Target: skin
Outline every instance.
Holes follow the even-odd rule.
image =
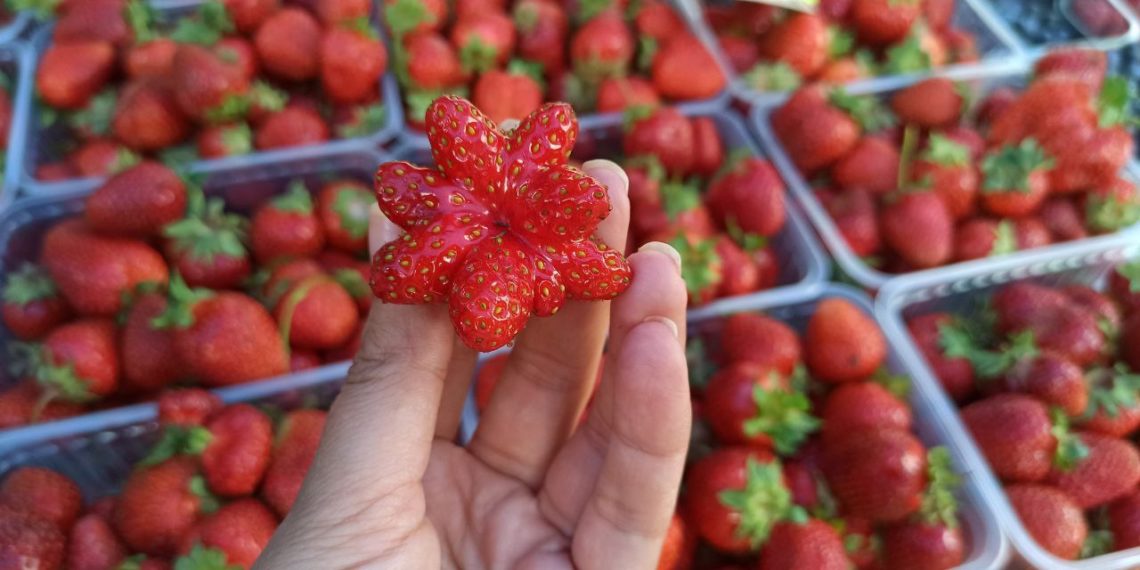
[[[655,568],[676,502],[692,423],[684,352],[686,295],[676,250],[655,242],[629,257],[635,275],[630,289],[612,302],[570,302],[554,317],[532,320],[520,336],[471,443],[465,448],[453,443],[476,356],[455,337],[445,305],[388,305],[374,302],[359,353],[341,394],[331,409],[321,446],[294,507],[254,568]],[[583,168],[609,188],[613,211],[600,227],[597,235],[612,247],[623,248],[629,217],[628,180],[619,167],[609,161],[592,161]],[[372,252],[400,233],[376,211],[369,233]],[[603,380],[586,422],[577,429],[608,337]]]

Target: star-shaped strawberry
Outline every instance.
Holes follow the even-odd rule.
[[[631,270],[623,255],[592,237],[599,223],[609,215],[611,208],[606,187],[567,163],[579,130],[572,108],[564,103],[547,104],[527,117],[512,132],[504,132],[466,99],[450,96],[436,99],[426,112],[426,129],[437,170],[401,162],[383,163],[376,173],[376,194],[381,211],[406,234],[380,248],[373,258],[371,284],[374,294],[384,302],[407,304],[447,302],[457,334],[469,347],[486,352],[506,345],[522,330],[530,316],[552,316],[566,300],[608,300],[623,292],[631,281]]]

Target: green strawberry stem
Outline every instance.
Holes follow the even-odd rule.
[[[324,281],[327,277],[323,275],[314,275],[303,280],[290,290],[287,296],[283,301],[282,316],[279,326],[279,333],[284,344],[287,354],[291,353],[291,346],[290,342],[292,323],[295,312],[300,303],[304,301],[310,291],[317,285]]]
[[[1005,145],[996,152],[985,157],[982,163],[983,179],[982,192],[1000,192],[1014,190],[1024,193],[1030,192],[1029,178],[1035,171],[1052,168],[1054,162],[1034,138],[1027,138],[1016,145]]]
[[[276,209],[283,212],[289,212],[301,214],[311,214],[313,210],[312,196],[304,182],[300,180],[293,180],[288,184],[286,192],[276,197],[269,202]]]
[[[744,81],[754,89],[761,91],[790,91],[799,87],[804,80],[797,71],[785,62],[764,62],[755,65],[743,74]]]
[[[1070,420],[1063,410],[1058,407],[1052,407],[1049,414],[1053,424],[1051,433],[1058,443],[1053,461],[1053,466],[1062,471],[1070,471],[1083,461],[1089,454],[1089,449],[1077,436],[1070,431]]]
[[[1024,331],[1013,334],[1005,344],[995,351],[982,348],[970,330],[959,321],[939,325],[940,343],[945,355],[952,358],[964,358],[969,361],[978,377],[982,379],[993,379],[1002,375],[1019,361],[1035,357],[1039,352],[1032,331]]]
[[[1100,128],[1110,128],[1120,126],[1130,127],[1136,125],[1136,120],[1131,111],[1131,104],[1135,97],[1135,89],[1128,78],[1111,75],[1105,78],[1097,100],[1098,120]]]
[[[909,187],[912,163],[918,144],[919,133],[913,125],[907,125],[905,129],[900,153],[900,157],[896,183],[897,189],[902,190]]]
[[[971,161],[970,151],[967,147],[940,133],[932,133],[928,139],[927,148],[921,156],[922,160],[942,166],[951,167],[961,167],[968,166]]]
[[[170,38],[179,43],[188,43],[209,46],[216,44],[225,35],[233,32],[235,28],[227,10],[220,0],[210,0],[201,4],[193,17],[180,19],[176,27],[170,34]]]
[[[153,28],[155,16],[154,10],[146,0],[129,0],[124,7],[123,16],[132,31],[135,43],[141,45],[160,37]]]
[[[55,297],[58,293],[55,283],[45,269],[27,261],[17,270],[10,275],[2,290],[0,296],[4,302],[19,305],[25,305],[31,302]]]
[[[845,112],[860,125],[864,132],[869,133],[877,132],[894,126],[897,121],[892,112],[880,101],[872,96],[859,96],[851,95],[842,88],[833,88],[829,96],[829,102],[837,108]]]
[[[1123,277],[1129,282],[1129,291],[1132,293],[1140,293],[1140,261],[1133,261],[1116,266],[1116,272]]]
[[[922,36],[926,33],[924,24],[917,23],[904,40],[890,47],[886,51],[883,72],[890,75],[902,75],[926,71],[932,68],[932,61],[922,44]]]
[[[755,386],[752,396],[757,408],[756,415],[744,423],[743,430],[746,435],[753,437],[763,434],[770,437],[778,453],[785,456],[794,454],[810,434],[818,430],[821,424],[819,420],[811,415],[811,402],[804,393],[779,389],[766,389],[761,386]]]
[[[754,549],[760,547],[767,541],[774,526],[778,523],[792,516],[793,506],[791,493],[784,484],[782,466],[777,458],[763,464],[749,457],[746,466],[746,480],[744,489],[722,491],[718,498],[722,504],[738,512],[740,517],[736,531],[737,536],[750,541]]]
[[[958,504],[954,494],[961,483],[960,477],[955,473],[949,451],[943,445],[929,449],[927,453],[927,487],[923,494],[920,515],[927,524],[941,524],[949,528],[956,528],[958,524],[957,513]]]
[[[206,547],[197,543],[188,554],[177,558],[174,562],[173,570],[242,570],[242,566],[228,563],[228,559],[226,553],[220,549]],[[116,570],[137,570],[138,566],[128,569],[120,567]],[[135,564],[141,564],[141,560]]]
[[[1086,210],[1085,214],[1086,222],[1090,229],[1098,233],[1109,233],[1119,231],[1140,221],[1140,203],[1126,200],[1122,200],[1113,194],[1103,195],[1096,193],[1090,193],[1086,199]]]
[[[189,491],[199,499],[199,511],[206,514],[210,514],[217,511],[221,506],[221,501],[214,495],[210,492],[205,480],[202,476],[198,475],[191,478],[188,485]]]
[[[1140,392],[1140,374],[1133,373],[1124,363],[1118,363],[1111,369],[1101,367],[1095,368],[1086,373],[1086,377],[1089,387],[1089,404],[1080,419],[1089,420],[1099,412],[1110,418],[1114,418],[1119,415],[1121,407],[1132,407],[1136,406]]]
[[[143,466],[151,466],[156,465],[178,455],[200,455],[213,439],[213,435],[207,428],[200,426],[169,425],[165,427],[159,440],[152,448],[150,452],[139,464]]]
[[[904,375],[891,373],[885,366],[881,366],[872,376],[870,380],[882,386],[890,393],[901,400],[906,400],[909,394],[911,385],[910,379]]]
[[[200,302],[210,298],[215,294],[211,291],[203,288],[190,288],[178,273],[172,273],[169,284],[167,309],[152,320],[151,325],[154,329],[187,328],[194,323],[193,308]]]
[[[332,275],[333,280],[340,284],[353,298],[361,298],[370,294],[370,289],[367,282],[359,272],[350,268],[343,268],[335,271]]]
[[[1008,219],[1003,219],[994,228],[994,242],[988,256],[995,256],[1004,255],[1018,251],[1015,228],[1014,229],[1013,222]]]

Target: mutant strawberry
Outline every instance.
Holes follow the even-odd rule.
[[[185,368],[175,348],[173,331],[156,328],[152,321],[167,310],[167,301],[165,295],[155,292],[137,294],[127,312],[121,335],[123,378],[123,389],[128,392],[151,393],[166,387],[185,377]]]
[[[845,546],[836,530],[826,522],[817,518],[804,521],[789,521],[778,523],[773,527],[769,541],[760,552],[759,570],[774,570],[796,568],[809,568],[821,570],[843,570],[850,567]]]
[[[861,189],[877,194],[884,194],[897,188],[900,163],[899,147],[885,137],[875,136],[868,136],[860,139],[856,146],[831,167],[832,180],[841,187],[848,190]]]
[[[746,233],[766,237],[776,235],[785,225],[785,209],[784,205],[786,189],[777,171],[768,161],[756,157],[746,156],[738,160],[729,162],[718,176],[714,178],[707,191],[706,202],[713,215],[726,227],[734,226]]]
[[[157,236],[164,226],[179,219],[185,214],[187,201],[186,187],[179,175],[165,165],[148,160],[140,163],[110,178],[86,198],[85,218],[92,229],[105,234],[145,237]]]
[[[114,70],[115,50],[110,43],[103,41],[77,41],[62,44],[54,43],[44,52],[36,72],[36,89],[39,96],[45,103],[57,109],[76,110],[86,107],[88,103],[103,87],[110,78]]]
[[[1081,509],[1093,509],[1128,494],[1140,480],[1140,453],[1132,443],[1124,440],[1092,433],[1076,433],[1088,453],[1069,469],[1053,468],[1046,481],[1066,493]]]
[[[189,135],[191,125],[174,98],[173,92],[157,81],[142,80],[128,84],[121,92],[116,102],[111,124],[112,131],[117,139],[131,149],[141,152],[157,151],[178,143]]]
[[[885,339],[875,322],[857,307],[842,299],[826,299],[820,302],[810,320],[804,338],[804,360],[813,377],[828,383],[843,383],[867,378],[885,362],[887,351]]]
[[[67,568],[74,570],[102,570],[110,568],[120,568],[119,564],[127,557],[128,551],[116,535],[108,520],[97,514],[87,514],[78,520],[70,529],[66,558]]]
[[[351,254],[357,254],[366,250],[370,207],[376,202],[367,186],[357,181],[348,179],[326,183],[318,193],[317,214],[323,228],[323,232],[329,245]]]
[[[779,108],[772,112],[771,125],[795,165],[809,174],[829,166],[849,152],[858,142],[860,135],[860,125],[845,112],[830,104],[822,86],[810,86],[798,90]]]
[[[654,156],[669,174],[682,175],[688,174],[693,165],[694,137],[692,123],[677,110],[669,105],[654,108],[634,107],[626,111],[626,129],[622,140],[623,150],[627,157]]]
[[[274,198],[257,210],[253,217],[250,229],[251,249],[259,262],[266,263],[274,259],[292,257],[310,257],[319,252],[324,245],[325,238],[321,222],[315,214],[311,195],[302,181],[292,181],[286,192]]]
[[[895,93],[891,98],[890,104],[892,109],[901,121],[929,129],[935,129],[953,126],[958,122],[966,101],[958,85],[946,78],[932,78],[914,84]]]
[[[68,402],[85,403],[99,399],[114,392],[119,386],[121,367],[118,338],[114,323],[107,319],[81,319],[60,326],[47,335],[40,345],[17,345],[17,368],[36,380],[42,389],[44,401],[58,399]]]
[[[1087,453],[1087,449],[1068,429],[1068,420],[1059,409],[1051,415],[1045,405],[1031,397],[1018,394],[999,394],[963,407],[960,416],[996,475],[1005,481],[1018,482],[1036,482],[1044,479],[1054,464],[1066,469]]]
[[[811,405],[806,395],[791,388],[786,377],[772,370],[747,362],[740,362],[713,375],[709,380],[704,392],[704,408],[708,425],[721,442],[728,445],[747,444],[753,447],[774,449],[782,455],[791,455],[808,436],[819,428],[819,421],[811,415]]]
[[[588,83],[595,83],[606,77],[624,76],[634,57],[634,37],[618,11],[607,10],[589,20],[574,33],[570,45],[570,60],[576,73]]]
[[[226,504],[213,513],[202,518],[189,532],[183,540],[182,554],[196,560],[210,556],[202,550],[218,551],[222,554],[222,567],[251,568],[277,528],[277,516],[258,499],[246,498]],[[175,564],[181,566],[181,560]]]
[[[0,504],[35,516],[56,525],[62,532],[70,529],[82,510],[83,498],[80,489],[72,480],[50,469],[38,467],[21,467],[9,473],[0,486]]]
[[[543,102],[542,88],[536,79],[527,73],[520,70],[490,70],[480,75],[474,86],[472,102],[493,121],[499,125],[508,119],[518,119],[529,115],[539,108]]]
[[[189,374],[206,386],[226,386],[279,375],[287,370],[288,360],[284,344],[279,336],[274,320],[262,305],[250,297],[236,292],[213,292],[202,289],[190,289],[181,278],[176,277],[170,284],[167,311],[154,320],[155,327],[175,329],[175,347]]]
[[[748,313],[738,313],[727,318],[723,325],[720,344],[722,357],[726,364],[748,362],[773,369],[783,375],[790,376],[801,358],[801,346],[796,332],[783,322],[763,315]]]
[[[71,310],[60,294],[59,289],[45,269],[32,263],[25,263],[9,275],[0,292],[0,299],[3,303],[0,309],[4,324],[17,339],[28,341],[41,338],[55,327],[69,318]]]
[[[346,289],[329,276],[321,274],[309,277],[299,281],[288,290],[276,305],[274,315],[282,331],[282,337],[288,339],[290,345],[304,349],[325,350],[341,346],[351,338],[359,322],[359,314],[356,302]]]
[[[698,38],[691,33],[685,31],[675,35],[662,44],[652,59],[651,76],[656,91],[665,98],[684,101],[711,98],[723,90],[727,82],[725,75],[712,55]]]
[[[549,104],[525,119],[509,136],[468,102],[456,97],[443,97],[433,103],[427,114],[427,130],[435,162],[442,170],[424,169],[400,162],[383,164],[376,173],[376,194],[381,211],[408,234],[381,247],[373,258],[372,290],[381,301],[407,304],[449,301],[451,318],[462,341],[483,352],[503,345],[515,337],[531,315],[549,316],[567,299],[611,299],[629,286],[630,270],[621,253],[591,239],[591,232],[611,209],[606,190],[580,171],[565,165],[579,131],[572,109],[566,104]],[[528,194],[508,209],[497,197],[516,195],[524,185]]]
[[[261,488],[261,495],[267,504],[283,517],[287,515],[294,502],[317,450],[326,419],[326,413],[319,410],[299,410],[287,414],[279,425],[272,457]]]
[[[886,428],[881,428],[834,435],[824,439],[823,456],[823,471],[832,492],[846,513],[884,523],[901,521],[921,507],[922,492],[926,485],[926,456],[922,444],[908,431]]]
[[[67,545],[67,536],[52,523],[31,515],[0,506],[0,560],[14,568],[33,568],[45,570],[58,570],[62,568],[63,558]]]
[[[173,266],[189,286],[216,289],[237,288],[251,273],[251,263],[246,246],[248,221],[236,214],[225,212],[225,201],[219,197],[206,198],[199,192],[192,192],[189,197],[186,217],[163,227],[163,235],[167,240],[167,254]]]
[[[55,225],[44,238],[40,261],[50,274],[65,299],[79,314],[99,316],[112,316],[122,308],[124,295],[143,283],[165,284],[168,280],[168,269],[162,257],[145,242],[96,234],[83,220],[71,219]]]
[[[125,484],[117,502],[114,514],[114,525],[119,535],[132,550],[155,556],[169,556],[176,552],[182,538],[193,526],[201,514],[217,509],[216,499],[210,496],[197,472],[196,459],[186,456],[177,456],[151,466],[143,466],[135,470]]]
[[[965,560],[965,543],[957,516],[957,502],[954,494],[960,483],[960,477],[954,473],[949,453],[945,447],[937,447],[927,451],[927,474],[928,484],[922,498],[922,505],[917,515],[910,520],[887,527],[880,533],[882,558],[885,568],[892,569],[936,570],[957,567]]]
[[[269,74],[288,81],[303,81],[316,78],[320,71],[321,26],[314,16],[301,8],[288,7],[277,11],[258,27],[254,40],[258,59]]]
[[[223,403],[219,397],[203,389],[191,388],[162,391],[158,399],[158,415],[159,423],[164,426],[176,425],[181,426],[201,426],[211,417],[223,408]]]
[[[961,219],[974,211],[979,185],[979,175],[973,164],[969,148],[939,133],[933,133],[928,140],[927,148],[911,166],[911,177],[917,186],[930,189],[943,200],[950,215],[956,220]]]
[[[1076,560],[1088,534],[1088,527],[1084,515],[1079,506],[1063,492],[1050,486],[1030,484],[1009,485],[1005,489],[1008,500],[1028,533],[1042,548],[1057,557],[1068,560]]]
[[[1048,170],[1052,163],[1038,144],[1032,139],[1026,139],[1016,146],[1005,146],[986,156],[982,162],[983,182],[981,188],[981,201],[984,208],[991,213],[998,216],[1018,217],[1028,215],[1038,208],[1048,195],[1049,189]]]
[[[875,47],[882,47],[902,40],[911,32],[911,28],[920,16],[921,8],[919,0],[852,0],[847,16],[857,35],[860,42]]]
[[[925,191],[904,193],[887,202],[880,214],[881,232],[885,243],[906,263],[914,269],[926,269],[942,265],[950,261],[954,251],[954,224],[945,202],[937,193]]]
[[[345,104],[363,103],[368,101],[378,89],[379,81],[388,67],[388,54],[377,33],[366,20],[351,21],[351,27],[343,25],[325,31],[321,39],[319,59],[321,84],[324,95],[334,102]]]
[[[211,492],[224,497],[234,497],[250,495],[256,490],[268,466],[273,442],[273,427],[268,416],[259,410],[247,404],[235,404],[227,407],[212,418],[205,426],[210,435],[210,441],[201,454],[202,473]]]
[[[909,406],[877,382],[861,382],[840,385],[828,395],[820,414],[825,437],[833,437],[857,431],[881,428],[909,431],[912,425],[912,416]]]

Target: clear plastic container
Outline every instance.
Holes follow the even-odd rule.
[[[1079,561],[1064,561],[1046,552],[1030,537],[1009,503],[1001,485],[959,417],[956,406],[945,393],[908,332],[906,321],[917,316],[942,311],[959,312],[975,308],[977,300],[988,298],[995,290],[1008,283],[1027,280],[1047,285],[1079,284],[1102,288],[1108,272],[1119,262],[1140,258],[1140,237],[1133,232],[1093,243],[1072,243],[1019,256],[1006,258],[987,266],[962,266],[943,272],[909,276],[892,282],[881,291],[877,300],[876,313],[892,346],[905,366],[911,371],[915,387],[925,394],[930,406],[931,417],[943,425],[958,448],[967,470],[980,486],[984,501],[996,511],[998,521],[1024,563],[1036,568],[1083,570],[1115,570],[1140,567],[1140,548],[1133,548]]]
[[[18,10],[11,13],[12,17],[7,23],[0,26],[0,45],[10,44],[19,41],[21,34],[37,21],[30,11]]]
[[[26,125],[28,121],[31,89],[24,87],[33,84],[32,67],[32,51],[25,45],[17,43],[0,46],[0,70],[11,82],[11,89],[10,93],[12,112],[4,157],[2,180],[0,184],[0,212],[4,211],[14,200],[17,194],[22,162],[26,147],[25,140]]]
[[[344,139],[333,139],[321,144],[295,147],[266,151],[254,151],[249,154],[194,162],[194,166],[221,167],[237,167],[260,162],[262,157],[288,162],[358,150],[378,149],[396,138],[404,127],[402,103],[394,74],[389,70],[380,81],[381,98],[385,111],[384,125],[378,130],[368,136]],[[18,165],[22,192],[34,196],[64,193],[88,186],[99,178],[80,178],[50,182],[38,180],[35,175],[36,168],[45,154],[49,154],[50,146],[71,135],[59,127],[42,128],[39,119],[42,106],[34,95],[34,80],[25,88],[29,102],[25,115],[24,136],[26,151]],[[159,20],[170,21],[194,12],[205,0],[154,0],[152,4]],[[50,45],[53,25],[49,24],[38,30],[30,42],[34,53],[30,73],[33,78],[43,54]],[[383,35],[383,31],[374,13],[373,26]]]
[[[1005,567],[1010,557],[1009,545],[1001,532],[997,516],[991,506],[968,452],[970,445],[943,420],[940,408],[945,405],[939,393],[926,382],[914,380],[909,393],[909,403],[913,412],[915,433],[928,447],[945,446],[951,454],[956,472],[962,477],[962,485],[958,492],[959,514],[967,541],[966,558],[960,569],[979,570],[993,570]],[[841,298],[854,304],[870,316],[874,311],[871,299],[863,292],[845,285],[827,284],[812,298],[789,302],[774,302],[769,299],[757,298],[696,317],[690,316],[688,323],[688,338],[700,338],[714,360],[719,334],[724,318],[735,313],[760,312],[785,322],[802,333],[820,301],[830,298]],[[890,372],[915,379],[916,366],[912,359],[906,359],[894,343],[890,342],[887,366]],[[468,397],[461,432],[465,442],[475,432],[478,420],[472,397]]]
[[[785,303],[810,297],[816,294],[828,278],[829,267],[822,249],[813,236],[809,225],[792,200],[787,200],[787,221],[785,227],[771,241],[780,264],[781,273],[776,287],[742,296],[721,299],[689,311],[689,316],[695,318],[734,307],[741,303],[749,303],[758,298],[774,303]],[[620,155],[622,124],[621,117],[608,117],[588,125],[583,122],[574,158],[581,160],[612,157]],[[726,149],[747,148],[753,155],[763,157],[763,153],[749,135],[743,121],[736,115],[724,110],[711,113],[686,110],[686,116],[708,116],[714,120]],[[426,143],[422,146],[412,140],[406,142],[392,151],[397,157],[417,164],[430,164],[431,158]]]
[[[806,212],[816,231],[842,271],[861,286],[874,290],[882,289],[888,282],[907,276],[936,275],[960,267],[998,268],[1008,261],[1031,253],[1052,251],[1065,244],[1057,244],[1035,249],[1015,252],[1007,255],[951,264],[935,268],[900,274],[887,273],[870,266],[851,250],[829,214],[813,193],[812,187],[795,166],[779,141],[771,126],[770,115],[787,96],[772,106],[754,106],[750,121],[766,151],[780,170],[792,194]],[[998,87],[1004,86],[1023,87],[1031,73],[1027,70],[1015,70],[1005,67],[992,67],[979,70],[963,70],[937,74],[970,85],[980,98]],[[852,88],[849,92],[860,95],[871,95],[882,99],[916,81],[910,80],[904,84],[882,89],[859,90]],[[1140,180],[1137,164],[1129,164],[1126,175],[1134,180]],[[1110,236],[1096,236],[1079,241],[1095,243],[1110,239]]]
[[[1018,48],[1031,56],[1037,56],[1054,47],[1066,45],[1107,51],[1117,49],[1140,39],[1140,22],[1124,0],[977,0],[989,3],[993,13],[998,15],[1013,31]],[[1108,30],[1096,30],[1090,18],[1110,18],[1116,22],[1118,29]]]
[[[251,156],[244,165],[205,164],[191,170],[191,174],[200,175],[206,195],[223,196],[230,211],[247,213],[273,195],[284,192],[290,181],[301,179],[314,191],[332,177],[357,179],[370,186],[376,167],[389,158],[377,151],[360,151],[330,154],[287,161],[274,160],[272,156]],[[0,213],[0,277],[25,263],[38,259],[43,235],[57,220],[83,212],[84,198],[98,186],[97,181],[87,181],[81,187],[56,195],[17,200],[6,212]],[[0,431],[0,448],[20,441],[37,440],[61,434],[91,431],[92,427],[118,423],[124,414],[128,417],[138,417],[140,407],[128,406],[102,410],[62,420],[19,427]],[[12,340],[10,332],[0,323],[0,354],[6,354],[5,349]],[[5,366],[0,366],[0,391],[18,380],[10,375]],[[348,363],[338,363],[323,367],[314,374],[325,374],[332,369],[342,376]],[[258,381],[271,386],[291,378],[292,373],[273,379]]]

